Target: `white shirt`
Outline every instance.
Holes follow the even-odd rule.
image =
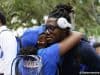
[[[3,30],[9,29],[5,26],[1,26],[0,29],[0,33],[1,31],[0,36],[0,43],[1,49],[0,50],[4,51],[3,52],[3,56],[4,57],[0,58],[0,73],[4,73],[4,75],[11,75],[11,64],[13,60],[16,56],[17,52],[17,42],[15,37],[12,33],[12,32],[8,30],[9,31],[5,31],[1,32]]]

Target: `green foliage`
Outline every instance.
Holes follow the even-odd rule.
[[[100,18],[97,16],[100,15],[100,5],[99,0],[0,0],[0,11],[1,11],[6,15],[7,19],[7,23],[10,28],[14,28],[15,29],[19,27],[20,25],[21,27],[23,23],[27,23],[27,27],[32,26],[31,20],[32,18],[37,19],[39,25],[41,22],[42,24],[43,16],[48,14],[57,4],[62,3],[66,4],[69,3],[74,7],[75,11],[75,21],[76,29],[79,30],[81,28],[83,28],[85,32],[89,34],[93,33],[97,35],[99,35],[100,33]],[[21,20],[20,24],[19,22],[11,24],[11,21],[14,16],[18,16],[18,20]]]

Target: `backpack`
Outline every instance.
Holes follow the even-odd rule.
[[[13,60],[11,68],[11,75],[42,75],[42,58],[36,54],[37,52],[37,49],[33,47],[28,47],[24,48],[21,48],[16,58]],[[36,51],[32,51],[34,48]]]

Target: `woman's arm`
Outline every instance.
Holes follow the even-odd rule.
[[[74,32],[70,32],[72,33],[62,41],[59,43],[60,49],[60,55],[62,55],[69,51],[70,49],[71,51],[71,47],[72,48],[79,42],[80,42],[81,39],[83,34],[82,33],[73,31]]]

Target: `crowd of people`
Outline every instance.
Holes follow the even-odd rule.
[[[72,6],[68,4],[69,5],[63,4],[58,4],[48,15],[48,17],[45,23],[37,28],[38,29],[30,29],[26,30],[22,36],[20,38],[20,43],[17,42],[16,38],[12,33],[7,27],[6,24],[6,20],[5,16],[1,13],[0,14],[0,75],[11,75],[11,69],[12,63],[15,57],[17,56],[22,55],[35,55],[39,56],[42,60],[42,63],[41,72],[37,73],[35,72],[34,74],[34,69],[32,69],[33,61],[28,62],[28,58],[20,60],[19,62],[14,65],[18,65],[17,66],[15,71],[17,71],[15,75],[56,75],[79,75],[81,71],[82,72],[100,72],[100,43],[95,43],[92,45],[90,45],[89,41],[86,39],[84,34],[80,32],[76,31],[75,32],[72,28],[71,13],[72,15],[74,11]],[[26,64],[28,68],[24,68]],[[30,65],[32,67],[29,69]],[[27,60],[25,63],[24,60]],[[22,47],[17,47],[20,46]],[[18,52],[19,50],[19,54]],[[27,64],[28,63],[28,66]]]

